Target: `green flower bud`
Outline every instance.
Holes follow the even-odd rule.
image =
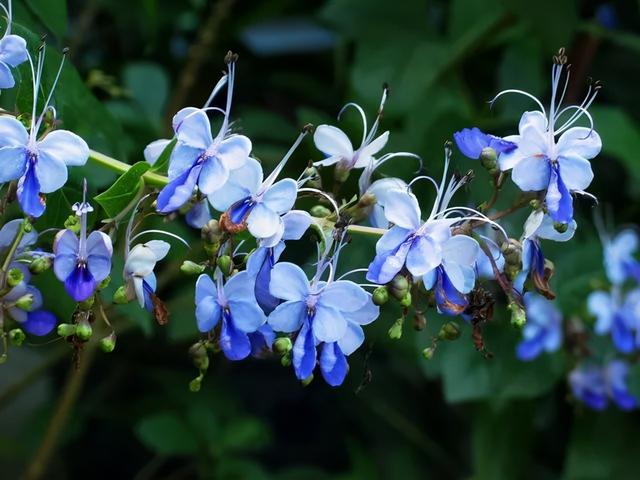
[[[362,207],[367,207],[371,206],[375,204],[377,200],[374,194],[369,192],[367,192],[358,200],[358,205]]]
[[[343,168],[338,165],[336,165],[336,167],[334,171],[334,179],[339,183],[344,183],[348,178],[350,174],[350,169],[346,168]]]
[[[118,304],[125,304],[129,302],[129,299],[127,294],[126,287],[122,286],[120,286],[115,292],[113,296],[113,303]]]
[[[22,229],[24,233],[29,233],[32,231],[33,227],[31,223],[28,219],[25,218],[22,223]]]
[[[201,342],[197,342],[190,347],[189,352],[190,357],[194,366],[202,372],[207,370],[210,363],[208,354],[205,345]]]
[[[285,367],[290,367],[292,362],[291,360],[291,356],[287,354],[288,355],[283,355],[280,360],[282,366]]]
[[[21,297],[15,302],[16,307],[20,309],[28,312],[32,310],[33,306],[33,295],[31,294],[26,294]]]
[[[435,347],[428,347],[422,350],[422,356],[427,360],[428,360],[432,359],[434,354],[435,354]]]
[[[511,325],[517,328],[522,328],[526,323],[526,314],[525,310],[514,302],[508,304],[508,308],[511,312],[511,317],[510,321]]]
[[[302,380],[301,384],[302,382],[303,387],[308,387],[306,386],[310,385],[314,378],[314,376],[312,373],[310,376],[303,380]]]
[[[409,308],[412,304],[412,297],[410,292],[408,291],[404,297],[400,300],[400,305],[406,308]]]
[[[231,274],[234,268],[233,263],[231,257],[227,255],[224,255],[217,258],[217,265],[225,276],[227,276]]]
[[[65,221],[64,224],[64,228],[72,231],[77,234],[78,233],[79,233],[81,228],[80,221],[79,217],[77,215],[73,214],[74,215],[70,215]]]
[[[565,233],[568,229],[569,225],[566,223],[564,223],[554,222],[554,229],[559,233]]]
[[[409,291],[410,286],[407,278],[399,274],[397,274],[389,284],[389,291],[396,299],[401,300],[404,298]]]
[[[481,152],[480,157],[480,161],[481,165],[491,173],[495,173],[497,170],[497,154],[494,148],[489,147],[485,147]]]
[[[180,268],[181,272],[188,275],[197,275],[201,273],[205,270],[205,267],[192,261],[187,260],[182,263]]]
[[[281,355],[285,355],[289,353],[292,349],[292,340],[288,337],[280,337],[275,340],[273,345],[274,351]]]
[[[521,266],[521,260],[522,248],[520,243],[513,239],[509,239],[509,240],[501,245],[501,250],[504,256],[506,263],[510,265]]]
[[[37,257],[30,263],[29,267],[29,271],[34,274],[38,274],[43,272],[47,270],[51,267],[52,263],[51,259],[48,257]]]
[[[23,273],[20,269],[16,268],[11,268],[7,273],[7,285],[11,288],[15,287],[23,281],[24,277]]]
[[[310,210],[310,215],[317,218],[323,218],[329,216],[333,212],[326,207],[322,205],[314,205]]]
[[[71,324],[64,323],[57,325],[57,332],[58,336],[63,337],[67,337],[73,335],[75,335],[77,327],[75,324]]]
[[[540,200],[536,199],[532,199],[529,203],[530,207],[535,210],[539,210],[541,208],[542,204],[541,204]]]
[[[459,324],[454,321],[449,321],[443,325],[440,330],[438,334],[438,338],[442,340],[455,340],[460,337],[461,333]]]
[[[104,353],[111,353],[115,349],[116,343],[116,335],[113,331],[111,334],[99,340],[99,345],[101,349]]]
[[[395,340],[399,340],[402,336],[403,327],[404,321],[404,317],[399,317],[393,324],[388,331],[388,335],[390,339]]]
[[[375,289],[372,296],[373,303],[378,306],[381,306],[387,303],[389,298],[389,294],[387,288],[384,286],[380,286]]]
[[[91,295],[90,297],[83,301],[78,303],[80,310],[87,311],[91,310],[95,301],[95,295]]]
[[[196,393],[200,391],[202,383],[203,376],[201,375],[194,379],[189,382],[189,390],[194,393]]]
[[[11,344],[18,347],[21,346],[26,338],[26,335],[22,329],[18,328],[14,328],[8,332],[9,342],[10,340]]]
[[[109,274],[105,279],[103,279],[100,283],[97,288],[98,291],[100,291],[104,289],[110,284],[111,280],[111,278]]]
[[[87,319],[83,319],[78,322],[76,326],[76,330],[75,334],[78,339],[79,340],[84,342],[89,341],[93,333],[91,325]]]
[[[423,331],[426,326],[426,318],[423,311],[417,311],[414,313],[413,320],[413,326],[416,331]]]
[[[204,241],[210,244],[218,243],[224,234],[224,233],[221,229],[218,221],[214,219],[209,221],[201,230],[201,236]]]
[[[321,177],[317,168],[311,165],[306,168],[303,174],[303,178],[307,178],[306,185],[312,188],[321,189],[322,187],[322,181]]]

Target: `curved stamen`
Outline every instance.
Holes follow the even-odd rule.
[[[383,87],[383,91],[376,118],[365,140],[362,145],[363,146],[370,143],[373,139],[377,132],[378,127],[383,114],[384,108],[388,95],[388,86],[385,84]]]
[[[151,229],[140,232],[133,237],[130,241],[132,243],[141,236],[145,234],[153,233],[165,235],[178,240],[182,243],[188,248],[190,248],[188,242],[181,237],[177,235],[170,232],[165,231],[161,230]]]
[[[523,95],[529,98],[535,102],[539,107],[544,116],[547,116],[545,108],[542,104],[536,97],[529,93],[521,90],[515,89],[508,89],[500,92],[491,100],[488,103],[490,104],[490,108],[492,108],[494,103],[500,97],[505,94],[512,93]]]
[[[341,280],[346,277],[355,273],[366,272],[369,270],[366,268],[356,268],[345,273],[338,278],[337,281]]]
[[[509,238],[504,229],[496,222],[480,212],[472,208],[468,207],[452,207],[441,211],[438,215],[442,215],[442,218],[448,218],[449,214],[458,213],[470,212],[478,216],[465,216],[459,218],[460,221],[475,220],[481,221],[488,224],[493,226],[499,230],[507,240]]]
[[[300,134],[294,143],[278,164],[270,174],[263,182],[258,194],[264,193],[269,187],[271,187],[291,156],[293,154],[309,131],[310,127],[306,126]]]
[[[141,203],[152,194],[146,194],[138,200],[132,211],[126,230],[125,235],[125,257],[128,255],[132,241],[131,239],[131,235],[133,228],[133,222],[137,211]]]
[[[357,104],[353,102],[348,102],[350,103],[345,104],[337,115],[337,119],[340,121],[342,115],[348,107],[354,108],[359,112],[362,119],[363,125],[362,142],[361,146],[364,145],[367,137],[368,126],[367,123],[366,116],[362,108]]]
[[[50,89],[49,95],[47,97],[44,104],[43,110],[37,121],[35,128],[35,135],[38,131],[39,130],[46,113],[49,109],[49,105],[53,97],[54,92],[58,82],[68,53],[68,49],[64,49],[62,59],[59,66],[57,73]]]
[[[432,177],[424,175],[416,177],[412,180],[411,181],[407,186],[409,188],[413,186],[413,184],[420,180],[426,180],[430,181],[432,185],[433,185],[437,192],[439,187],[437,183]]]
[[[211,103],[215,97],[220,91],[227,83],[228,77],[229,76],[225,73],[217,83],[214,87],[209,96],[207,100],[203,106],[203,109],[206,109]]]
[[[583,115],[586,116],[589,121],[590,125],[590,132],[583,138],[585,139],[589,137],[591,133],[594,129],[594,122],[592,117],[590,113],[584,108],[576,105],[572,105],[564,108],[560,113],[559,111],[558,117],[563,113],[570,110],[576,109],[580,113],[574,113],[555,133],[557,135],[565,131],[578,121]]]
[[[324,192],[314,188],[306,187],[298,190],[299,193],[303,193],[307,192],[315,194],[321,196],[325,198],[329,201],[333,208],[337,218],[339,218],[340,214],[338,205],[333,198]]]

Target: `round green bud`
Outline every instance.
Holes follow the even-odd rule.
[[[207,370],[210,364],[209,357],[205,346],[202,342],[197,342],[190,347],[189,352],[193,365],[197,368],[202,372]]]
[[[285,367],[290,367],[292,362],[291,360],[291,356],[289,355],[283,355],[280,360],[282,366]]]
[[[65,220],[64,225],[65,229],[71,230],[72,231],[76,234],[80,232],[81,227],[79,218],[77,215],[73,214],[74,215],[71,215]]]
[[[22,310],[26,311],[28,312],[32,310],[33,306],[33,295],[31,294],[26,294],[21,297],[15,302],[15,306]]]
[[[75,335],[77,327],[75,324],[71,324],[64,323],[57,325],[57,332],[58,336],[63,337],[67,337],[73,335]]]
[[[29,233],[32,231],[33,227],[31,223],[28,219],[25,218],[22,223],[22,229],[24,233]]]
[[[111,278],[109,274],[105,279],[103,279],[100,283],[97,288],[98,291],[100,291],[104,289],[110,284],[111,280]]]
[[[414,313],[413,320],[413,326],[416,331],[423,331],[426,326],[426,318],[423,311],[417,311]]]
[[[129,297],[128,299],[127,291],[125,286],[120,286],[115,292],[113,296],[113,303],[118,304],[125,304],[129,302]]]
[[[310,215],[317,218],[323,218],[329,216],[333,212],[326,207],[322,205],[314,205],[310,210]]]
[[[24,274],[20,269],[16,268],[11,268],[7,273],[7,285],[11,288],[15,287],[22,282],[24,278]]]
[[[306,387],[311,384],[314,378],[314,376],[312,373],[310,376],[305,379],[301,382],[304,387]]]
[[[405,296],[400,300],[400,305],[406,308],[409,308],[412,304],[412,297],[410,292],[407,292]]]
[[[86,319],[82,319],[76,326],[76,330],[75,334],[77,338],[81,341],[86,342],[90,339],[93,333],[91,324]]]
[[[568,229],[569,225],[566,223],[554,222],[554,229],[559,233],[565,233]]]
[[[389,294],[387,288],[384,286],[380,286],[375,289],[372,295],[372,299],[374,304],[378,306],[381,306],[387,303],[389,298]]]
[[[292,342],[290,338],[285,336],[286,337],[280,337],[276,339],[273,345],[273,348],[275,352],[281,355],[285,355],[289,353],[292,349]]]
[[[105,353],[111,353],[115,349],[116,343],[116,335],[113,331],[111,334],[99,340],[99,345],[100,349]]]
[[[201,236],[204,241],[210,244],[218,243],[224,234],[220,227],[218,220],[213,219],[208,222],[201,230]]]
[[[455,340],[459,338],[461,334],[461,330],[458,323],[454,321],[447,321],[441,328],[438,334],[438,338],[442,340]]]
[[[47,270],[51,267],[52,263],[51,259],[47,257],[36,257],[29,265],[29,271],[34,274],[38,274],[43,272]]]
[[[497,153],[494,148],[489,147],[485,147],[481,152],[480,157],[480,162],[483,167],[491,172],[495,173],[497,169]]]
[[[8,332],[9,341],[10,341],[12,345],[17,346],[21,346],[26,338],[26,335],[22,329],[18,328],[14,328]]]
[[[422,350],[422,356],[427,360],[428,360],[432,359],[435,352],[435,348],[433,347],[428,347]]]
[[[201,273],[205,270],[205,267],[192,261],[187,260],[182,263],[180,268],[181,272],[188,275],[197,275]]]
[[[400,317],[394,322],[388,331],[388,335],[390,339],[395,340],[399,340],[402,336],[404,320],[404,317]]]
[[[525,310],[514,302],[511,302],[508,306],[508,308],[511,312],[511,317],[510,321],[511,325],[517,328],[522,328],[526,323],[526,314]]]
[[[199,376],[189,382],[189,389],[192,393],[196,393],[200,391],[202,383],[202,376]]]
[[[530,207],[535,210],[539,210],[541,208],[542,204],[541,204],[540,200],[536,199],[532,199],[529,203]]]
[[[233,261],[229,255],[223,255],[217,258],[217,265],[225,276],[230,275],[233,271]]]
[[[409,291],[410,286],[407,278],[399,274],[397,274],[389,284],[389,291],[396,299],[401,300],[404,298]]]

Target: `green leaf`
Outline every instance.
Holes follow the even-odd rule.
[[[195,453],[198,448],[197,440],[187,424],[171,413],[167,412],[150,416],[145,418],[136,425],[136,435],[143,444],[158,454],[169,455],[186,455]]]
[[[28,6],[36,15],[48,29],[58,37],[63,37],[67,31],[67,4],[66,0],[27,0],[26,2]]]
[[[156,64],[148,62],[130,63],[125,69],[123,73],[123,80],[125,86],[133,98],[153,122],[157,123],[162,115],[169,91],[169,82],[168,77],[164,69]]]
[[[114,218],[124,210],[144,187],[144,181],[142,177],[147,170],[151,167],[147,162],[141,161],[133,165],[128,171],[118,178],[114,184],[109,189],[94,198],[102,207],[110,218]]]

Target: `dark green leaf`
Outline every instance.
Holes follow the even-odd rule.
[[[30,8],[39,18],[48,29],[58,37],[63,37],[67,31],[67,4],[66,0],[25,0]]]
[[[167,412],[147,417],[140,421],[136,427],[136,434],[141,442],[150,449],[159,454],[166,455],[186,455],[195,453],[198,447],[196,438],[186,423],[171,413]]]
[[[151,167],[147,162],[137,162],[125,173],[106,191],[96,196],[95,199],[102,207],[110,218],[114,218],[126,208],[140,191],[144,188],[144,181],[142,177],[147,170]]]

